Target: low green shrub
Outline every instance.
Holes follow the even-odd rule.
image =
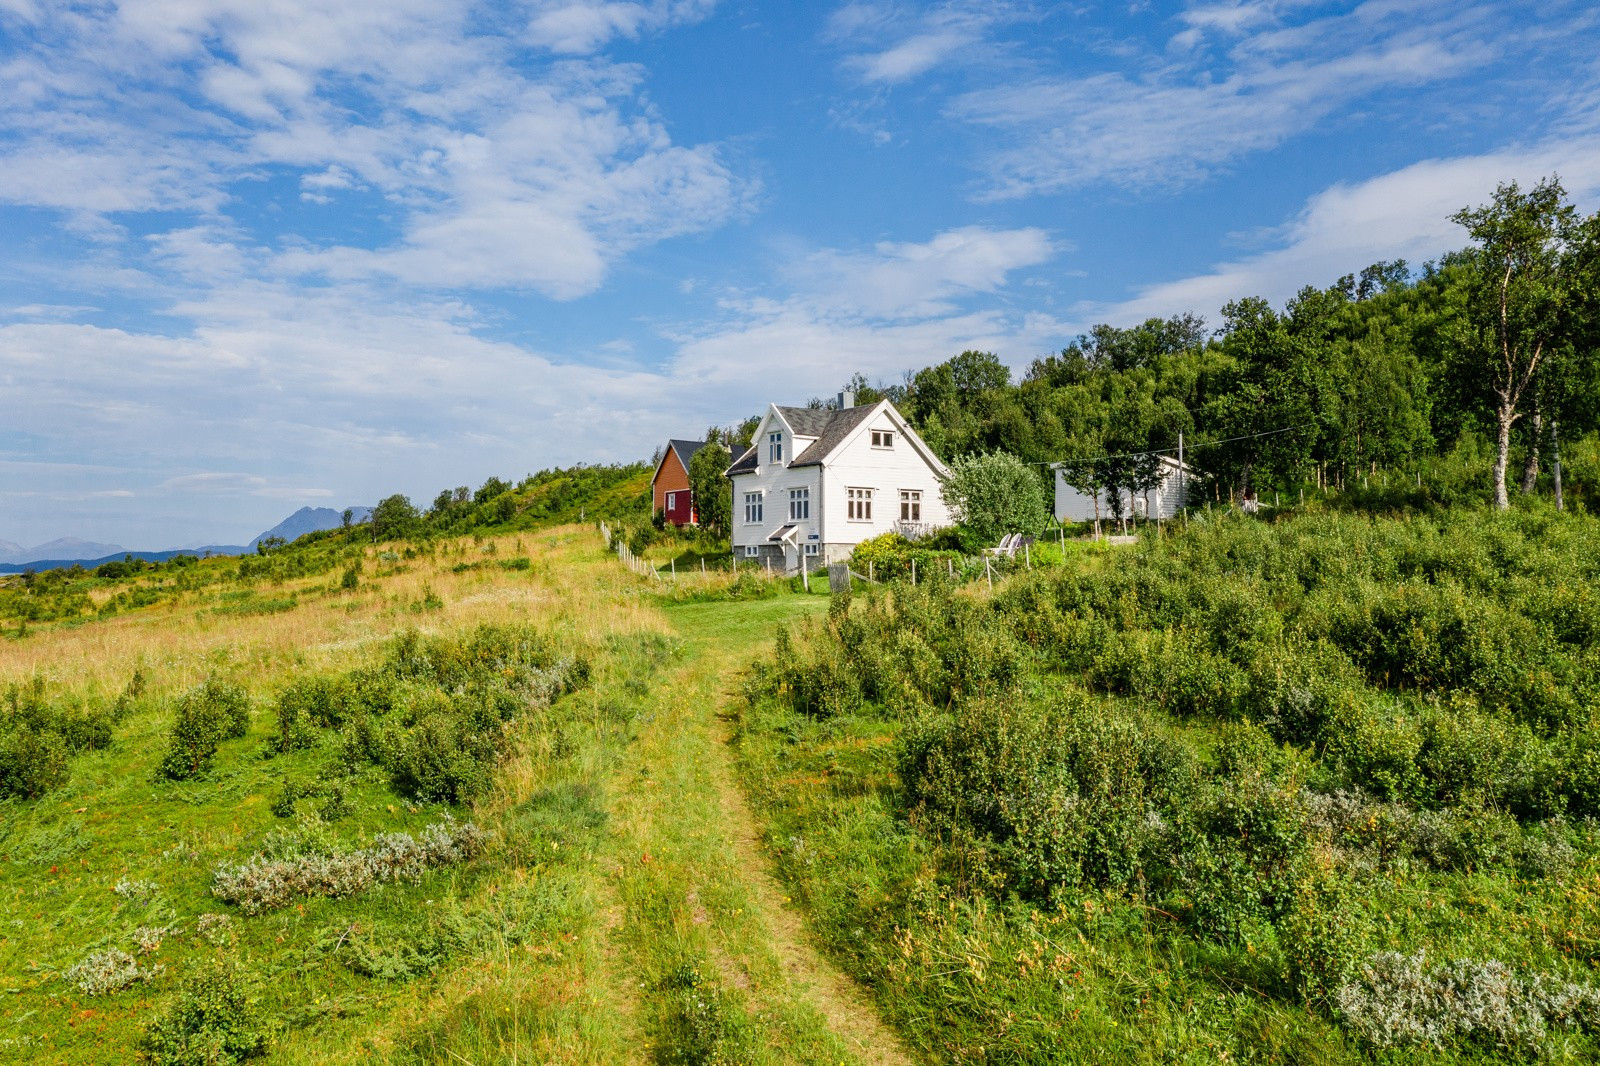
[[[202,965],[199,972],[185,979],[174,1002],[147,1030],[141,1046],[151,1062],[161,1066],[224,1066],[266,1054],[269,1030],[259,1016],[255,982],[235,961],[221,956]]]
[[[223,741],[243,737],[248,731],[250,720],[250,701],[247,693],[238,686],[213,677],[182,695],[177,702],[167,751],[158,766],[158,775],[171,780],[184,780],[198,775],[207,769]]]
[[[0,799],[11,796],[33,799],[64,783],[72,758],[83,751],[104,749],[111,744],[114,715],[111,711],[48,700],[44,680],[38,677],[30,684],[11,683],[0,697]]]

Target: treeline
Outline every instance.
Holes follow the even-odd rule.
[[[1376,263],[1325,288],[1305,287],[1280,310],[1258,296],[1229,302],[1216,329],[1190,312],[1125,328],[1101,324],[1059,353],[1035,360],[1017,381],[995,355],[974,350],[908,375],[902,384],[873,386],[860,374],[849,385],[862,403],[890,397],[942,458],[999,449],[1039,465],[1066,460],[1069,478],[1085,491],[1150,487],[1156,453],[1175,455],[1181,434],[1187,462],[1202,473],[1215,496],[1341,487],[1361,475],[1422,476],[1453,452],[1494,454],[1473,491],[1507,504],[1506,481],[1532,493],[1544,476],[1559,495],[1560,445],[1600,427],[1600,215],[1579,218],[1555,178],[1526,191],[1502,185],[1489,206],[1456,214],[1472,245],[1414,270],[1403,260]]]

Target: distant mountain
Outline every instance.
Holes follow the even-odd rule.
[[[286,542],[292,542],[299,537],[308,533],[338,528],[343,524],[343,512],[329,508],[303,507],[277,525],[259,535],[249,543],[248,549],[253,550],[260,541],[270,537],[280,537]],[[352,523],[366,522],[371,513],[371,507],[352,507]]]
[[[76,559],[96,558],[115,554],[125,551],[120,545],[91,542],[73,537],[63,537],[25,550],[12,544],[12,550],[0,552],[0,562],[15,564],[32,563],[43,560]]]
[[[241,555],[255,552],[259,542],[268,537],[282,537],[285,542],[290,542],[307,533],[337,528],[343,524],[343,511],[330,508],[304,507],[244,545],[212,545],[155,551],[131,551],[118,545],[89,542],[78,538],[65,537],[26,550],[9,541],[0,541],[0,574],[16,574],[28,569],[44,570],[79,565],[91,569],[105,562],[122,559],[127,556],[148,561],[165,561],[178,554],[209,555]],[[372,509],[368,507],[352,507],[352,523],[368,521]]]
[[[0,563],[0,575],[15,574],[30,570],[47,570],[77,565],[87,569],[93,569],[107,562],[121,561],[129,557],[143,561],[163,562],[181,554],[201,557],[221,555],[242,555],[248,553],[246,547],[239,545],[213,545],[192,549],[178,549],[155,552],[147,551],[120,551],[104,557],[89,559],[54,559],[38,560],[25,563]]]

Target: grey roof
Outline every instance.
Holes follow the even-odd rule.
[[[756,472],[758,466],[757,451],[757,446],[753,444],[729,468],[725,473],[726,477],[739,474]]]
[[[785,407],[779,406],[778,411],[797,436],[818,437],[822,436],[834,415],[841,413],[827,408],[795,407]],[[853,408],[847,410],[857,410]]]
[[[686,471],[695,453],[705,446],[706,442],[676,439],[669,439],[668,445],[671,450],[677,453],[679,459]]]
[[[791,463],[791,467],[819,465],[843,440],[875,411],[877,404],[842,409],[810,413],[819,413],[827,417],[821,423],[817,440],[812,444]],[[795,433],[803,433],[796,425]]]
[[[824,408],[794,407],[776,407],[796,436],[817,438],[789,463],[790,467],[821,465],[824,459],[856,428],[877,409],[876,403],[839,410]],[[758,447],[760,442],[756,442],[732,464],[726,472],[728,476],[756,472],[759,464]]]

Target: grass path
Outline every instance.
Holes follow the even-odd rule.
[[[611,879],[624,911],[615,935],[640,972],[644,1030],[658,1049],[680,1048],[688,1061],[710,1040],[729,1061],[788,1063],[903,1063],[909,1061],[893,1034],[879,1020],[862,991],[821,956],[770,870],[754,817],[734,777],[725,711],[757,645],[779,622],[821,608],[820,600],[788,598],[772,601],[676,606],[667,611],[684,651],[667,674],[629,752],[628,787],[614,807],[617,853]],[[707,1020],[690,1007],[685,978],[691,971],[716,1004],[717,1017]]]

